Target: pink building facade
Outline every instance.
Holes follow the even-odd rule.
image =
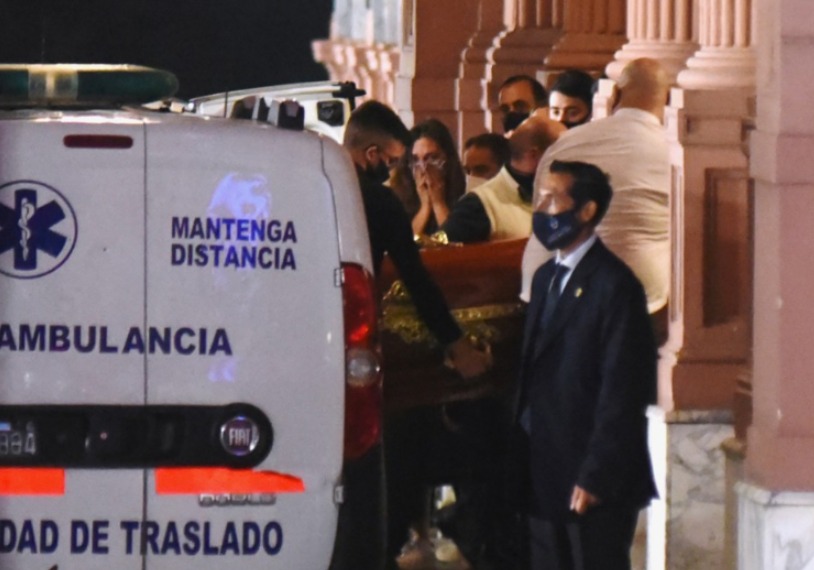
[[[672,273],[668,340],[660,352],[659,403],[650,410],[651,442],[661,497],[647,512],[647,568],[651,570],[808,568],[814,555],[814,395],[814,307],[805,285],[814,272],[814,130],[814,13],[808,0],[371,0],[335,0],[332,38],[314,43],[314,55],[336,80],[354,80],[376,98],[394,106],[409,125],[432,115],[444,121],[460,140],[491,129],[497,85],[510,74],[527,73],[546,80],[569,67],[609,76],[601,82],[595,105],[598,117],[605,115],[613,81],[628,60],[649,56],[661,61],[676,82],[665,115],[665,129],[671,145],[672,183],[671,206]]]

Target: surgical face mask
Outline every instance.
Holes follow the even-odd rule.
[[[467,193],[487,182],[487,179],[471,175],[466,175],[466,191]]]
[[[579,207],[553,215],[543,212],[534,212],[532,218],[532,225],[533,233],[546,249],[552,251],[566,247],[574,241],[581,231],[583,226],[577,218]]]
[[[514,130],[525,120],[531,115],[527,112],[520,112],[512,111],[505,114],[503,118],[503,124],[504,134]]]

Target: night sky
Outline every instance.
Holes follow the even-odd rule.
[[[183,98],[248,87],[322,79],[328,78],[324,68],[314,62],[310,45],[311,39],[328,37],[332,0],[202,0],[195,2],[186,0],[0,0],[0,63],[133,63],[166,69],[176,73],[180,82],[179,96]]]

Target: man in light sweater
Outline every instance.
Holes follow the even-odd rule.
[[[568,130],[547,150],[538,167],[535,190],[539,189],[553,161],[580,161],[594,164],[609,175],[614,197],[609,210],[596,231],[606,245],[632,269],[645,288],[649,311],[652,315],[663,309],[668,300],[670,251],[669,234],[669,211],[670,169],[666,136],[662,123],[670,85],[668,77],[657,61],[645,57],[631,62],[626,66],[617,82],[613,115]],[[521,298],[528,301],[531,279],[535,272],[551,255],[533,236],[527,245],[523,261],[523,283]]]

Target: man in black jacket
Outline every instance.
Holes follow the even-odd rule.
[[[542,266],[534,276],[525,332],[517,415],[523,433],[527,434],[531,495],[529,504],[532,570],[630,570],[629,554],[638,512],[656,493],[647,443],[646,406],[656,398],[656,350],[643,288],[630,269],[604,246],[593,232],[610,203],[611,190],[607,177],[593,164],[554,161],[541,189],[541,202],[533,217],[533,232],[548,249],[557,251],[556,257]]]
[[[409,133],[399,117],[387,105],[369,100],[353,112],[346,127],[343,144],[349,152],[358,172],[370,238],[374,269],[378,273],[385,252],[389,255],[407,289],[419,315],[446,351],[447,356],[457,371],[466,379],[485,373],[491,365],[491,355],[476,349],[467,340],[451,315],[442,294],[423,264],[414,240],[410,221],[401,203],[391,189],[385,186],[390,170],[403,155],[409,142]],[[418,410],[398,419],[385,418],[385,459],[388,484],[388,555],[391,566],[407,536],[409,525],[422,515],[425,484],[421,463],[425,455],[423,448],[435,434],[422,420],[422,411]]]
[[[442,346],[446,347],[447,354],[455,369],[465,378],[475,377],[485,372],[491,364],[491,356],[477,350],[462,336],[462,332],[451,315],[441,292],[424,266],[414,239],[409,219],[396,195],[384,183],[388,180],[390,171],[404,154],[409,138],[409,132],[395,112],[385,105],[376,101],[368,101],[357,108],[352,114],[346,127],[343,144],[350,154],[358,172],[369,233],[374,270],[378,274],[385,252],[389,255],[407,289],[419,315]]]

